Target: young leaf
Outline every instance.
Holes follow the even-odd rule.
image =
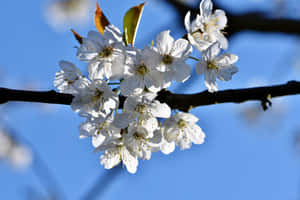
[[[83,37],[72,29],[71,30],[76,40],[77,40],[81,45],[83,41]]]
[[[124,37],[122,38],[126,39],[125,43],[134,45],[136,33],[139,25],[140,20],[143,10],[145,3],[145,2],[141,4],[133,7],[127,11],[124,17],[123,22],[123,31]]]
[[[96,3],[96,9],[94,19],[94,23],[98,31],[103,35],[104,35],[104,31],[106,26],[110,24],[108,20],[105,16],[100,7],[98,3]]]

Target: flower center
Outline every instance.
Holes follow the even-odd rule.
[[[164,55],[162,59],[162,62],[167,65],[172,64],[173,60],[173,57],[169,55]]]
[[[219,67],[218,67],[214,61],[209,61],[207,64],[207,68],[211,70],[216,69],[214,70],[218,70]]]
[[[137,140],[143,138],[143,135],[137,132],[136,131],[133,135],[133,137]]]
[[[107,126],[108,126],[108,123],[107,122],[103,122],[97,129],[96,134],[99,135],[103,129]]]
[[[146,109],[146,105],[142,104],[138,104],[135,109],[135,111],[140,113],[144,113]]]
[[[108,57],[112,55],[113,51],[113,47],[109,46],[105,46],[102,51],[102,52],[99,53],[99,57],[102,58]]]
[[[181,129],[187,126],[187,122],[184,120],[180,119],[177,123],[178,127]]]
[[[145,64],[140,64],[142,65],[138,66],[136,72],[137,70],[137,73],[143,76],[147,73],[148,69],[147,71],[147,68]]]
[[[104,92],[97,89],[96,90],[94,93],[93,97],[92,98],[92,102],[96,101],[101,98],[104,93]]]

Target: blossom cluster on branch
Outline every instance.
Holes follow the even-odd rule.
[[[173,81],[184,83],[191,75],[191,68],[186,62],[195,47],[202,55],[202,59],[192,58],[198,60],[196,70],[199,75],[204,74],[206,86],[209,92],[218,91],[216,79],[227,81],[231,80],[232,75],[238,71],[234,64],[239,57],[229,53],[220,54],[221,50],[227,50],[228,42],[222,32],[228,22],[224,11],[220,10],[213,11],[211,0],[203,0],[200,4],[200,13],[194,20],[190,21],[190,13],[188,12],[185,19],[188,40],[182,38],[175,40],[170,34],[169,30],[161,32],[156,38],[155,44],[150,45],[140,49],[134,46],[134,38],[144,4],[135,7],[127,12],[132,12],[126,16],[138,16],[130,19],[137,22],[132,35],[128,34],[133,28],[125,26],[123,35],[119,29],[110,24],[97,4],[96,17],[101,17],[101,21],[95,19],[95,23],[104,21],[105,23],[95,24],[99,32],[91,31],[84,37],[74,33],[81,45],[77,50],[77,59],[88,63],[88,77],[85,77],[75,65],[67,61],[60,61],[61,71],[56,73],[54,84],[60,92],[72,94],[74,96],[71,106],[73,110],[86,120],[80,127],[80,138],[91,137],[95,152],[104,151],[100,159],[105,168],[109,169],[122,162],[130,173],[135,173],[138,165],[138,159],[150,160],[152,152],[161,151],[166,154],[173,152],[176,144],[182,150],[190,148],[192,144],[203,144],[206,135],[197,124],[198,118],[192,114],[174,111],[173,116],[170,106],[155,99],[160,90],[168,88]],[[119,109],[119,94],[126,98],[122,109]]]

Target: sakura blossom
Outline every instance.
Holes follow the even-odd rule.
[[[217,79],[224,81],[228,81],[232,79],[232,75],[238,72],[238,68],[233,65],[238,59],[236,55],[228,53],[223,53],[225,54],[218,55],[220,52],[220,44],[216,42],[203,52],[202,56],[202,60],[201,60],[197,63],[196,70],[199,75],[204,73],[205,84],[208,89],[209,92],[215,92],[218,90],[216,82],[216,78]]]
[[[228,41],[224,35],[222,31],[226,26],[227,22],[227,18],[225,12],[222,10],[218,9],[212,12],[213,4],[211,0],[202,0],[200,4],[200,14],[197,15],[196,19],[191,22],[190,17],[191,13],[189,11],[185,17],[185,25],[187,32],[187,36],[192,45],[199,51],[201,52],[207,49],[212,43],[219,42],[222,49],[226,50],[228,47]]]

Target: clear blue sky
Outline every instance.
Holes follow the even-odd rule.
[[[199,117],[199,124],[207,135],[206,142],[201,145],[193,145],[190,150],[183,151],[177,150],[168,156],[156,152],[150,161],[141,161],[135,176],[120,168],[112,171],[105,170],[99,163],[99,154],[94,154],[89,139],[80,140],[78,126],[82,120],[68,106],[14,103],[1,111],[6,124],[33,145],[45,162],[56,179],[66,198],[74,200],[82,198],[96,182],[101,185],[99,199],[195,199],[258,200],[262,199],[283,200],[295,200],[300,198],[300,156],[294,148],[295,133],[300,127],[298,114],[300,110],[299,104],[300,96],[273,100],[274,107],[262,114],[258,120],[251,124],[241,118],[241,111],[249,107],[255,107],[254,103],[238,104],[226,104],[196,108],[191,111]],[[38,90],[54,89],[53,81],[59,60],[64,59],[80,64],[76,58],[76,42],[70,32],[55,32],[44,20],[44,1],[2,1],[0,9],[1,38],[0,57],[0,87],[5,87],[22,89],[31,86]],[[296,57],[300,42],[296,37],[277,34],[264,34],[245,32],[231,38],[229,51],[240,56],[237,65],[239,72],[233,77],[233,81],[226,83],[219,83],[220,89],[239,88],[248,87],[251,82],[258,80],[264,84],[282,83],[292,79],[299,79],[299,74],[292,67],[292,60]],[[141,48],[152,41],[160,31],[170,29],[173,36],[179,39],[185,31],[179,28],[178,19],[172,8],[158,0],[147,2],[136,41],[136,45]],[[45,193],[44,188],[30,169],[19,172],[14,170],[5,164],[0,163],[0,199],[25,199],[29,188]],[[123,15],[129,7],[143,2],[136,0],[101,0],[100,5],[112,23],[121,28]],[[235,12],[256,9],[272,12],[271,1],[254,1],[222,0],[224,5]],[[180,92],[190,93],[204,90],[203,77],[196,77],[178,88]],[[82,27],[70,27],[85,36],[89,30],[94,29],[91,18],[89,25]],[[81,62],[81,70],[85,67]],[[200,56],[197,52],[193,56]]]

